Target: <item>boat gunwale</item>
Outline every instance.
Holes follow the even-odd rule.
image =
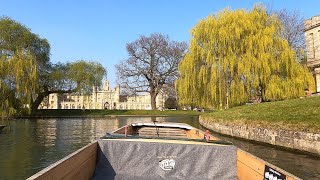
[[[209,142],[204,139],[200,139],[184,138],[178,138],[162,137],[158,137],[140,136],[130,135],[126,136],[122,134],[116,134],[108,133],[107,136],[101,137],[100,139],[106,140],[110,139],[111,140],[122,140],[131,141],[129,140],[136,141],[141,140],[145,141],[150,140],[169,141],[173,141],[190,142],[190,144],[192,144],[191,142],[195,142],[201,144],[206,145],[210,144],[211,145],[217,144],[215,145],[223,145],[227,146],[230,145],[234,145],[231,142],[222,140],[209,140]],[[184,144],[183,142],[182,144]],[[187,142],[186,144],[188,144]]]
[[[51,171],[62,164],[64,162],[70,159],[74,156],[75,156],[89,147],[95,144],[99,145],[98,144],[98,140],[96,140],[79,149],[69,154],[63,158],[51,164],[45,168],[35,174],[34,174],[25,180],[33,180],[39,178],[47,173],[51,174],[50,171]]]

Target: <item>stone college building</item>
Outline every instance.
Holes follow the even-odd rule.
[[[304,31],[306,40],[307,56],[307,65],[312,71],[313,75],[315,79],[316,88],[316,92],[320,93],[320,16],[315,16],[310,19],[306,21],[305,22]]]
[[[39,109],[107,109],[130,110],[151,110],[151,98],[149,94],[140,95],[132,96],[120,96],[120,88],[119,84],[115,89],[110,89],[108,80],[105,81],[101,90],[97,87],[93,87],[92,95],[81,95],[76,93],[72,93],[58,94],[57,93],[51,94],[40,104]],[[156,105],[157,109],[161,109],[164,107],[164,103],[165,99],[163,95],[159,93],[156,99]]]

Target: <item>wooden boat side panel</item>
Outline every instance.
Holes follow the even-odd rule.
[[[112,132],[112,133],[119,134],[125,134],[125,126],[124,126],[120,128]],[[134,134],[135,131],[134,130],[135,128],[131,126],[128,126],[128,133],[127,131],[128,135],[130,135]]]
[[[192,130],[188,130],[186,133],[188,138],[193,139],[204,139],[204,132],[196,129],[190,129]]]
[[[206,133],[198,129],[190,129],[192,130],[188,130],[187,133],[186,131],[188,138],[193,139],[204,139],[205,134]],[[210,140],[220,140],[220,139],[214,136],[210,135]]]
[[[98,144],[97,141],[96,141],[82,148],[62,159],[46,168],[34,175],[27,179],[28,180],[47,180],[62,179],[64,180],[75,179],[79,180],[90,179],[94,173],[95,168],[96,164],[97,154],[97,148]]]
[[[253,169],[239,161],[237,161],[237,175],[239,180],[254,180],[258,179],[262,180],[263,178],[263,176],[257,172],[253,170]]]
[[[89,180],[93,176],[96,165],[96,157],[91,156],[89,159],[88,159],[83,163],[75,169],[65,177],[62,179],[67,180],[72,180],[76,179],[83,180]],[[93,167],[95,168],[92,168]]]
[[[301,179],[297,177],[284,170],[277,167],[271,164],[270,164],[263,160],[259,158],[240,149],[238,149],[237,152],[237,174],[239,179],[242,180],[242,179],[247,180],[263,179],[264,178],[264,174],[265,166],[266,165],[281,173],[286,175],[286,180],[292,180]]]

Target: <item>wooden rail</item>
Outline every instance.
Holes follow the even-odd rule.
[[[54,180],[58,179],[65,180],[69,180],[73,179],[80,180],[87,180],[91,178],[94,173],[95,167],[96,166],[97,150],[98,143],[96,141],[78,150],[66,157],[51,165],[34,175],[28,178],[27,180]]]

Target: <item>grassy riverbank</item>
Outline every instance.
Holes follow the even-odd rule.
[[[309,132],[320,132],[320,97],[307,97],[309,98],[304,98],[289,100],[274,102],[270,102],[258,104],[247,105],[231,108],[231,109],[201,114],[201,116],[205,118],[210,119],[215,122],[218,122],[230,125],[245,125],[257,127],[261,127],[277,129],[282,129],[302,131]]]
[[[32,117],[62,117],[83,116],[90,116],[88,117],[95,116],[106,116],[128,115],[132,116],[136,115],[159,116],[163,116],[168,115],[172,116],[177,115],[198,115],[201,113],[194,111],[189,111],[169,110],[164,111],[152,110],[85,110],[85,111],[74,109],[61,109],[57,110],[40,110],[32,114]]]

